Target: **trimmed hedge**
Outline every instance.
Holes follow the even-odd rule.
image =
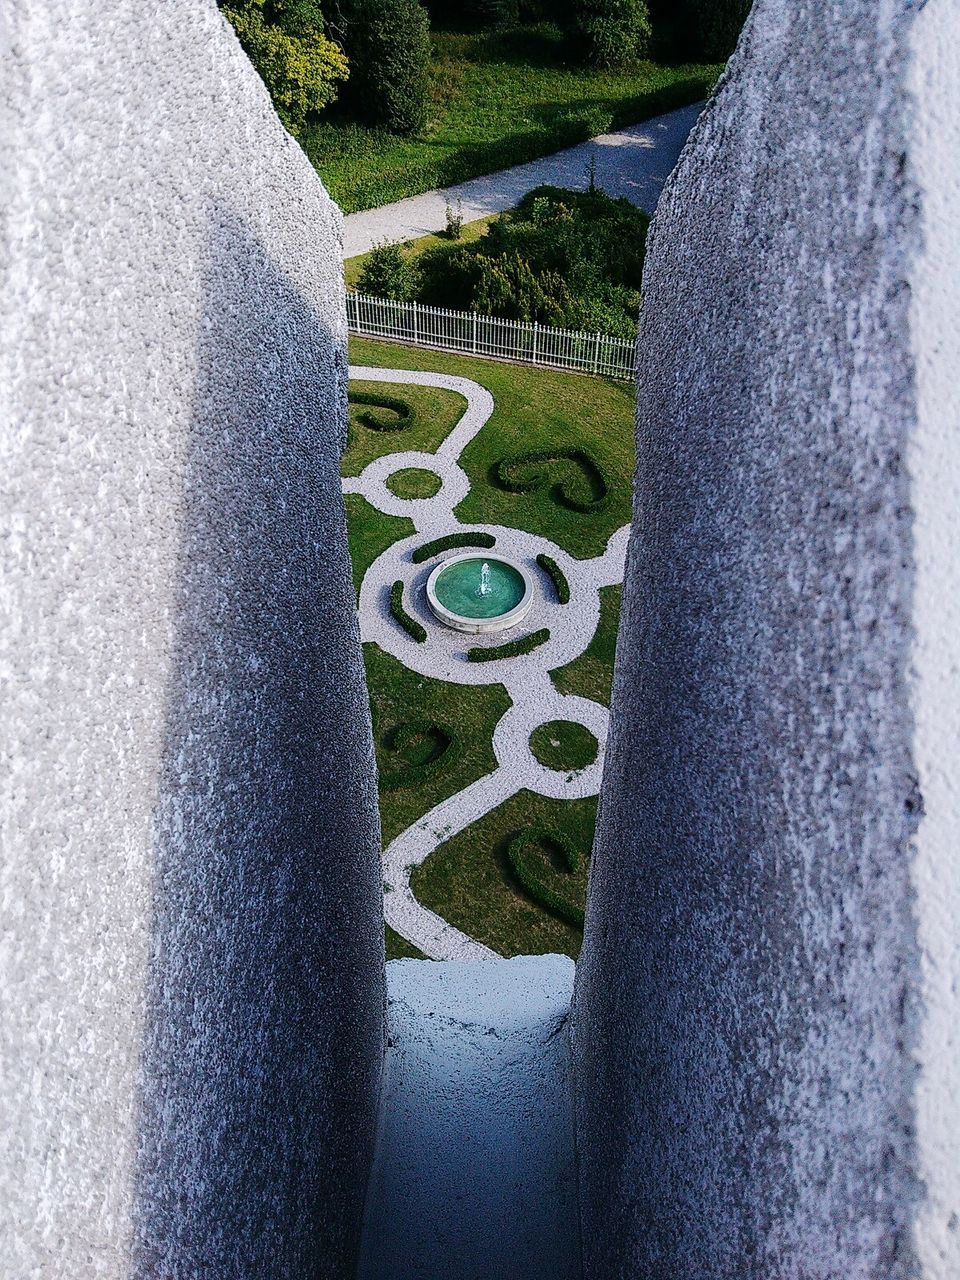
[[[549,886],[523,856],[528,845],[552,846],[559,852],[569,872],[574,874],[579,870],[581,859],[579,852],[560,831],[554,829],[531,827],[513,837],[508,847],[507,854],[511,867],[519,883],[535,901],[569,924],[582,929],[584,922],[584,910]]]
[[[420,742],[426,741],[431,745],[428,757],[423,760],[408,760],[404,766],[379,773],[380,786],[388,790],[409,789],[423,784],[458,758],[462,751],[461,741],[451,726],[432,721],[407,721],[390,729],[382,736],[382,743],[390,753],[406,760],[406,753]]]
[[[404,584],[402,580],[398,579],[393,584],[390,595],[390,613],[399,624],[416,642],[421,643],[427,639],[427,633],[424,627],[405,610],[403,603],[403,592]]]
[[[552,582],[558,602],[563,606],[570,602],[570,590],[568,581],[556,561],[548,555],[541,553],[536,556],[536,562],[547,574]]]
[[[467,660],[474,662],[482,662],[522,655],[530,652],[545,643],[550,637],[550,629],[544,628],[500,646],[490,648],[482,647],[473,647],[467,650]]]
[[[411,558],[414,563],[421,563],[428,559],[449,549],[461,547],[476,547],[488,549],[494,546],[496,540],[494,536],[483,532],[470,533],[466,532],[445,535],[421,546],[413,552]]]
[[[348,401],[350,405],[366,405],[390,411],[398,415],[398,421],[386,421],[367,411],[356,414],[356,420],[369,429],[382,432],[404,431],[412,428],[417,423],[417,415],[413,407],[407,402],[397,398],[378,394],[348,391]]]
[[[550,494],[557,502],[571,510],[587,514],[597,512],[607,506],[611,496],[608,484],[601,468],[587,451],[579,446],[564,449],[537,451],[502,459],[493,467],[492,479],[501,488],[513,493],[531,493],[548,486]],[[539,464],[549,464],[571,462],[580,468],[590,485],[598,492],[596,497],[584,500],[572,493],[563,481],[552,482],[546,470]]]

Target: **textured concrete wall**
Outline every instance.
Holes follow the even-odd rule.
[[[956,5],[758,0],[738,52],[661,199],[649,254],[641,329],[636,500],[585,945],[576,980],[574,1035],[586,1272],[596,1278],[889,1280],[960,1276],[959,875],[957,798],[960,562],[960,440],[957,429],[960,21]]]
[[[350,1273],[372,1140],[382,1043],[382,925],[371,746],[337,474],[346,368],[338,216],[304,156],[278,124],[262,86],[211,0],[167,0],[160,4],[14,1],[0,13],[2,236],[2,493],[3,861],[0,870],[0,997],[3,1001],[0,1271],[12,1277],[335,1277]]]

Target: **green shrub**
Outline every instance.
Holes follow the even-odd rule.
[[[424,627],[407,612],[403,604],[403,594],[404,584],[402,580],[396,580],[393,584],[390,595],[390,613],[398,623],[416,642],[421,643],[427,639],[427,633]]]
[[[750,11],[752,0],[686,0],[686,8],[697,55],[718,61],[729,57],[735,47],[741,30]]]
[[[390,728],[382,737],[384,749],[406,761],[402,767],[378,772],[380,787],[389,790],[407,789],[420,786],[459,757],[462,745],[455,732],[450,726],[432,721],[410,721]]]
[[[608,69],[624,66],[641,59],[647,51],[651,35],[651,26],[647,0],[573,0],[573,36],[580,54],[587,63],[597,68]]]
[[[322,28],[315,27],[305,5],[276,6],[278,21],[270,21],[263,0],[240,0],[236,4],[224,7],[222,12],[235,29],[242,46],[264,81],[279,117],[292,134],[299,135],[311,116],[336,99],[338,85],[348,78],[348,63],[341,49],[323,34]]]
[[[549,629],[543,628],[526,636],[496,647],[472,647],[467,650],[467,660],[474,662],[483,662],[523,655],[532,651],[548,641],[550,637]]]
[[[469,533],[463,532],[446,535],[424,544],[413,552],[411,558],[414,563],[420,563],[449,549],[465,547],[476,547],[488,549],[494,546],[496,540],[494,536],[484,532]]]
[[[536,451],[502,459],[492,468],[492,479],[500,487],[513,493],[530,493],[548,487],[552,498],[568,509],[583,513],[592,513],[602,510],[610,501],[610,490],[600,466],[584,448],[575,446],[563,449]],[[590,498],[578,496],[562,479],[553,481],[550,473],[554,464],[572,463],[579,469],[591,491]]]
[[[511,867],[518,881],[534,900],[569,924],[582,929],[584,922],[584,910],[547,884],[538,870],[525,855],[530,846],[539,846],[546,850],[553,849],[559,854],[569,873],[576,873],[580,865],[580,853],[564,834],[555,829],[531,827],[513,837],[508,846],[507,854]]]
[[[419,284],[419,272],[416,266],[405,258],[399,245],[383,243],[377,246],[368,254],[362,271],[357,282],[358,292],[371,297],[385,298],[397,301],[410,301],[415,297]]]
[[[355,415],[355,420],[368,429],[380,432],[404,431],[413,428],[417,421],[417,416],[413,407],[401,399],[379,394],[367,393],[351,390],[347,392],[349,405],[367,405],[397,414],[396,420],[385,420],[365,410]]]
[[[551,579],[558,602],[562,605],[569,603],[570,595],[569,583],[556,561],[546,553],[539,553],[536,558],[536,562],[547,574]]]
[[[600,190],[576,192],[543,186],[525,196],[515,210],[491,224],[487,235],[474,242],[453,246],[445,243],[423,253],[418,259],[423,277],[417,295],[424,303],[579,330],[604,332],[630,340],[635,339],[648,217],[624,199],[612,199]]]
[[[430,90],[429,67],[431,49],[428,16],[417,0],[351,0],[345,12],[345,46],[351,69],[351,83],[344,99],[356,117],[367,124],[399,134],[414,134],[425,125]]]

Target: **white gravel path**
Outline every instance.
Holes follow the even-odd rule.
[[[407,451],[386,455],[370,463],[359,476],[344,479],[343,491],[363,495],[378,511],[411,518],[417,532],[392,544],[369,567],[362,582],[359,607],[361,634],[419,674],[463,685],[504,684],[513,704],[494,728],[493,745],[497,768],[438,805],[394,839],[384,852],[385,918],[392,928],[432,959],[465,961],[497,958],[496,953],[466,935],[415,900],[410,883],[411,872],[437,848],[522,789],[562,800],[599,794],[608,721],[607,708],[588,699],[559,694],[548,673],[580,656],[596,632],[600,611],[599,588],[622,581],[629,525],[615,532],[601,556],[579,561],[546,538],[497,524],[461,526],[452,509],[469,493],[470,481],[458,463],[460,452],[490,418],[495,404],[489,392],[471,380],[424,372],[351,366],[350,379],[434,386],[457,392],[467,401],[463,416],[435,452]],[[496,539],[492,550],[524,565],[534,583],[534,607],[517,631],[481,636],[464,634],[441,625],[429,609],[425,592],[426,579],[439,560],[459,553],[459,547],[415,565],[411,553],[430,538],[467,528],[487,532]],[[528,742],[534,729],[555,719],[583,724],[598,741],[597,759],[590,766],[569,773],[546,768],[533,756]],[[411,466],[433,471],[442,481],[441,491],[431,499],[398,499],[385,485],[390,475]],[[467,649],[479,645],[494,647],[546,626],[551,638],[529,654],[477,663],[467,660]],[[417,644],[390,615],[390,589],[397,579],[403,579],[405,608],[428,629],[428,641]],[[559,605],[551,582],[535,562],[541,551],[553,557],[571,585],[569,604]]]
[[[460,207],[466,223],[515,207],[524,194],[542,184],[585,190],[593,158],[597,184],[611,196],[624,197],[653,215],[664,182],[673,168],[704,103],[699,103],[585,142],[539,159],[443,189],[435,190],[374,209],[347,215],[344,220],[344,258],[366,253],[380,242],[401,242],[445,229],[447,206]]]

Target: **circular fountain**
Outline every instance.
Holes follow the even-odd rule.
[[[525,570],[518,564],[499,556],[472,552],[452,557],[437,565],[430,574],[426,586],[428,603],[435,616],[446,625],[457,630],[474,633],[492,633],[514,626],[526,616],[533,604],[533,585]]]

